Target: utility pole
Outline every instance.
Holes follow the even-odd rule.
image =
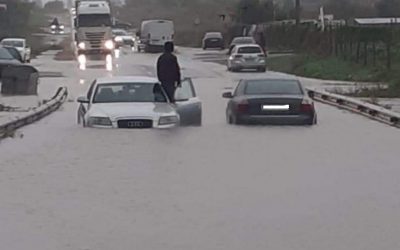
[[[296,25],[299,25],[301,20],[301,5],[300,0],[296,0],[295,9],[296,15],[295,13],[296,17]]]

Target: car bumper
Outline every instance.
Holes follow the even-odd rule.
[[[266,62],[246,62],[230,61],[231,68],[240,69],[255,69],[263,67],[266,67]]]
[[[79,55],[99,55],[97,54],[105,55],[110,54],[114,51],[113,50],[105,49],[84,49],[86,50],[79,49],[78,52]]]
[[[241,123],[251,124],[282,125],[306,125],[311,123],[314,119],[314,115],[309,115],[303,114],[305,115],[267,115],[269,116],[263,115],[241,115],[237,117],[238,122]]]

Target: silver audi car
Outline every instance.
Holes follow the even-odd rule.
[[[243,45],[236,45],[233,49],[232,53],[228,59],[227,66],[229,71],[233,71],[234,72],[239,71],[245,69],[254,69],[258,71],[265,72],[266,70],[266,56],[262,49],[259,45],[255,44],[245,44]]]
[[[154,78],[130,76],[131,77],[121,77],[101,78],[94,81],[91,85],[86,96],[78,98],[79,105],[78,114],[78,123],[86,127],[139,129],[142,128],[172,128],[181,125],[201,125],[202,110],[201,103],[195,93],[193,84],[190,78],[182,79],[182,85],[176,90],[176,103],[171,103],[158,80]]]

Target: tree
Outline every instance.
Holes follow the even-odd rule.
[[[46,10],[54,12],[59,12],[64,11],[64,2],[62,1],[57,0],[53,1],[50,1],[45,4],[44,7]]]
[[[400,15],[400,1],[398,0],[382,0],[376,4],[376,8],[379,16],[384,17],[399,17]]]
[[[0,14],[0,38],[7,36],[25,36],[29,29],[29,22],[31,14],[35,4],[34,3],[24,2],[20,0],[0,0],[0,4],[6,4],[8,9]]]

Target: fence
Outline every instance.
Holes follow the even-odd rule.
[[[394,26],[376,27],[363,27],[343,25],[339,26],[328,26],[323,32],[316,24],[306,24],[298,26],[291,24],[282,23],[280,24],[267,24],[261,25],[257,28],[264,34],[268,48],[292,50],[309,53],[321,56],[330,56],[334,55],[343,59],[366,65],[375,65],[379,62],[384,62],[387,68],[391,70],[394,49],[399,43],[399,36],[400,32],[399,28]]]

